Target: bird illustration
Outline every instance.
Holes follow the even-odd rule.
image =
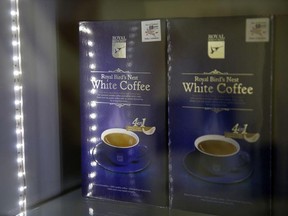
[[[125,46],[117,48],[114,49],[115,54],[119,52],[121,49],[125,48]]]
[[[211,49],[211,54],[212,54],[218,50],[220,48],[224,46],[220,46],[218,47],[213,47],[209,48]]]

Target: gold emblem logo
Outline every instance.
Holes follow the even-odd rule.
[[[214,59],[225,59],[225,39],[224,35],[214,34],[210,34],[212,35],[208,35],[208,50],[207,50],[209,58]]]
[[[115,58],[126,58],[126,37],[124,36],[112,36],[112,56]]]

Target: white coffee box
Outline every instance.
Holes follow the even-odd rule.
[[[196,212],[201,212],[216,215],[269,215],[271,210],[271,129],[272,53],[272,19],[268,17],[217,17],[207,18],[168,19],[167,28],[168,50],[169,88],[168,96],[169,104],[169,135],[170,179],[170,207]]]

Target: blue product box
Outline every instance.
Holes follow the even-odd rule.
[[[80,22],[79,26],[80,36],[80,71],[81,93],[82,162],[82,192],[84,197],[92,197],[129,202],[144,203],[160,206],[168,206],[168,161],[167,154],[168,148],[167,144],[166,61],[165,20],[132,20],[130,21],[108,21]]]
[[[271,32],[273,21],[271,17],[219,17],[217,18],[203,18],[169,19],[167,23],[168,69],[168,87],[168,104],[169,140],[170,204],[172,208],[217,215],[258,215],[270,215],[271,197],[271,96],[272,66],[271,62],[272,46],[272,37]]]

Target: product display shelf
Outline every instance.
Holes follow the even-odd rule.
[[[27,216],[52,216],[64,216],[68,215],[79,216],[125,216],[172,216],[210,216],[206,214],[183,211],[173,209],[172,211],[167,208],[149,205],[111,201],[112,200],[90,199],[81,197],[81,189],[76,189],[59,197],[43,203],[39,205],[27,210]]]

